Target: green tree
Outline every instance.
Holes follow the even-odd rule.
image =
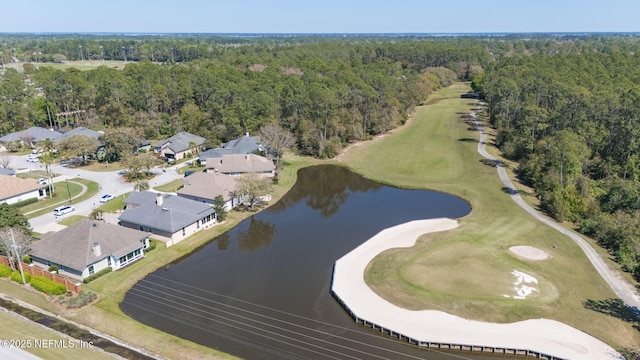
[[[214,205],[213,207],[215,211],[217,221],[223,221],[225,220],[227,215],[227,211],[225,205],[225,201],[222,195],[217,195],[214,200]]]
[[[94,156],[97,148],[100,144],[98,140],[92,137],[81,135],[74,135],[72,136],[58,141],[57,146],[57,150],[62,154],[69,157],[73,157],[80,156],[82,159],[82,165],[86,165],[87,160],[90,156]]]

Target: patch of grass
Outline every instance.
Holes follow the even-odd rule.
[[[86,170],[100,172],[119,171],[125,169],[125,166],[120,162],[114,162],[110,163],[106,162],[102,163],[97,161],[91,161],[88,165],[80,167],[81,169]]]
[[[117,212],[115,211],[122,210],[125,206],[126,205],[124,201],[128,196],[131,193],[126,193],[121,195],[120,195],[113,199],[105,203],[99,203],[100,205],[98,209],[106,213]]]
[[[99,188],[98,184],[90,180],[78,178],[73,178],[72,180],[54,183],[56,196],[22,207],[21,210],[25,215],[29,219],[46,214],[53,211],[53,209],[59,206],[69,204],[74,205],[77,202],[83,201],[91,197],[97,193]],[[86,187],[86,191],[82,194],[83,186]],[[69,203],[69,193],[71,196],[72,202]]]
[[[63,218],[57,222],[59,223],[58,224],[65,226],[69,226],[76,223],[81,221],[86,218],[86,217],[79,215],[73,215]]]
[[[19,339],[30,340],[32,345],[35,340],[63,340],[66,342],[69,338],[61,336],[58,332],[54,331],[25,319],[16,315],[0,311],[0,322],[3,326],[1,331],[3,339]],[[73,343],[78,346],[71,348],[53,347],[45,348],[32,346],[24,349],[33,354],[44,359],[69,359],[71,358],[93,360],[101,360],[114,359],[111,355],[103,352],[97,349],[85,348],[80,348],[78,342]]]
[[[182,187],[183,183],[183,179],[181,178],[159,186],[153,187],[154,190],[162,192],[175,192]]]
[[[424,188],[447,192],[465,199],[472,205],[472,213],[459,220],[460,226],[452,231],[423,235],[412,249],[390,249],[373,260],[366,271],[365,280],[380,296],[399,306],[415,309],[437,309],[466,318],[498,322],[511,322],[534,318],[548,318],[560,321],[589,333],[618,348],[640,343],[640,332],[621,320],[591,311],[582,305],[587,299],[598,300],[616,297],[576,244],[556,231],[535,220],[516,205],[503,190],[495,168],[481,164],[476,142],[457,140],[463,138],[479,138],[478,132],[469,127],[464,116],[473,108],[468,99],[460,99],[460,94],[469,90],[467,84],[456,84],[437,93],[439,100],[418,108],[409,124],[382,138],[353,148],[342,157],[344,163],[356,171],[374,180],[409,188]],[[519,270],[537,277],[541,282],[539,295],[527,300],[501,298],[512,270]],[[516,258],[507,249],[514,245],[531,245],[548,252],[553,259],[542,261],[528,261]]]

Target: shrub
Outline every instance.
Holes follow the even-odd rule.
[[[55,265],[50,265],[48,269],[49,272],[53,272],[58,273],[58,266],[54,264]]]
[[[39,200],[36,198],[31,198],[23,201],[17,202],[10,205],[11,207],[15,207],[17,208],[21,207],[34,203],[35,203]]]
[[[5,278],[11,276],[12,272],[12,270],[9,266],[3,265],[0,264],[0,277]]]
[[[145,249],[144,250],[145,253],[147,253],[155,249],[157,245],[157,242],[154,240],[150,240],[150,242],[149,246]]]
[[[92,281],[112,271],[112,267],[108,267],[88,277],[83,280],[83,283],[87,284]]]
[[[66,300],[67,306],[69,308],[78,308],[86,305],[97,299],[97,295],[93,292],[81,290],[77,297],[71,297]]]
[[[31,286],[37,290],[45,293],[51,295],[60,295],[65,294],[67,290],[65,285],[49,279],[42,276],[34,276],[31,280]]]
[[[11,279],[16,282],[22,284],[30,283],[31,277],[30,273],[24,272],[24,277],[25,283],[23,283],[22,278],[21,272],[16,270],[11,273]]]

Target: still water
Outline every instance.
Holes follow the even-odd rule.
[[[383,336],[373,330],[357,325],[329,293],[333,262],[381,230],[410,220],[440,217],[459,218],[471,212],[468,203],[459,198],[443,193],[418,190],[404,190],[374,183],[344,168],[335,166],[317,166],[300,170],[297,184],[278,203],[248,219],[191,254],[149,275],[130,290],[121,306],[123,311],[137,320],[171,334],[248,359],[453,359],[480,358],[476,355],[426,351]]]

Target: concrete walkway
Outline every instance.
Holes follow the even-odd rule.
[[[609,285],[620,299],[623,300],[626,305],[640,309],[640,297],[637,290],[633,286],[623,279],[619,272],[610,268],[590,245],[590,244],[577,234],[570,230],[562,226],[555,221],[543,215],[524,201],[518,193],[513,183],[507,173],[504,164],[486,151],[486,140],[487,136],[481,123],[478,119],[475,113],[471,113],[477,128],[480,132],[480,140],[478,146],[478,152],[484,157],[495,162],[499,176],[504,185],[510,190],[510,195],[513,201],[520,207],[528,213],[540,221],[565,235],[575,242],[583,251],[598,272]]]
[[[364,280],[364,272],[370,261],[380,253],[391,248],[412,247],[419,236],[426,233],[449,230],[457,227],[457,220],[442,219],[417,220],[383,230],[335,262],[331,291],[357,320],[363,320],[385,329],[423,343],[451,344],[478,347],[527,350],[540,354],[545,354],[565,359],[621,359],[620,354],[603,342],[585,333],[559,322],[545,319],[538,319],[506,324],[499,324],[468,320],[439,311],[432,310],[416,311],[405,309],[392,304],[379,296],[368,287]]]

